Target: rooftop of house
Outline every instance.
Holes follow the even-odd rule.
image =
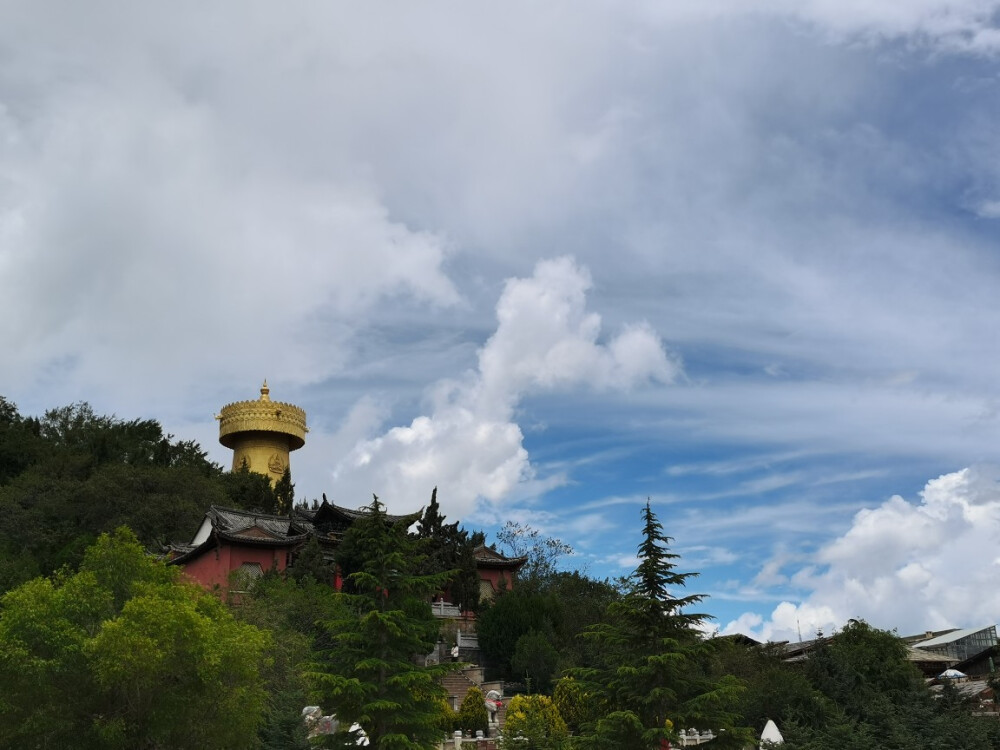
[[[989,630],[995,626],[990,626],[953,630],[929,639],[922,640],[912,644],[914,647],[923,649],[944,646],[970,636]]]

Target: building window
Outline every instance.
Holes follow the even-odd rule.
[[[246,592],[254,582],[263,576],[263,570],[260,563],[250,562],[245,562],[238,567],[233,573],[232,578],[234,592],[239,593]]]

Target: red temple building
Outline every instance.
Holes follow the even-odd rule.
[[[336,548],[354,521],[366,515],[366,511],[349,509],[324,501],[317,509],[295,508],[288,517],[215,506],[211,506],[190,543],[170,545],[168,563],[183,566],[185,573],[206,588],[228,590],[231,584],[239,586],[260,577],[268,570],[285,571],[311,536],[317,538],[327,561],[333,562]],[[512,587],[517,572],[527,560],[523,557],[507,558],[490,547],[478,546],[474,552],[480,583],[480,599],[489,599],[502,588]],[[406,516],[388,515],[390,523],[414,523],[417,513]],[[331,583],[340,588],[339,573]]]

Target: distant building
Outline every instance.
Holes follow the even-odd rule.
[[[911,643],[914,648],[948,657],[956,662],[963,662],[997,646],[997,633],[994,625],[981,628],[955,630]]]
[[[997,654],[998,646],[996,627],[991,625],[979,628],[944,630],[899,638],[908,648],[907,659],[917,667],[926,678],[935,678],[946,669],[955,668],[970,676],[985,676],[995,672],[994,658]],[[835,635],[796,643],[785,642],[780,644],[783,652],[783,660],[791,663],[805,661],[819,644],[837,639]]]

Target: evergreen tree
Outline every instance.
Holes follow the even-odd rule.
[[[488,729],[489,723],[489,716],[485,703],[485,697],[481,689],[475,685],[469,688],[459,708],[457,722],[458,728],[465,733],[470,733],[473,737],[476,731],[483,731],[484,736]]]
[[[286,466],[281,478],[276,484],[274,488],[274,496],[275,500],[273,512],[279,515],[287,515],[291,510],[294,505],[294,485],[291,481],[290,467]]]
[[[638,548],[640,563],[630,578],[631,588],[622,599],[609,605],[608,620],[589,629],[585,635],[598,645],[601,656],[598,666],[573,670],[583,687],[608,707],[605,714],[584,728],[585,747],[641,750],[660,747],[660,741],[672,739],[673,727],[710,729],[717,734],[716,746],[742,747],[752,741],[752,731],[736,726],[735,702],[743,686],[733,677],[713,678],[709,672],[715,644],[702,638],[695,628],[706,616],[685,612],[685,608],[702,600],[700,595],[677,596],[674,592],[694,574],[675,571],[676,554],[669,552],[669,539],[647,502],[642,512],[644,538]]]
[[[451,572],[447,587],[451,601],[465,611],[477,611],[479,602],[479,577],[474,556],[474,548],[485,540],[481,532],[471,533],[459,528],[459,522],[446,524],[437,499],[437,488],[433,489],[430,502],[417,524],[417,537],[422,540],[425,562],[421,572],[428,573]]]
[[[356,569],[346,577],[353,593],[337,594],[348,606],[349,614],[322,622],[329,639],[329,647],[320,651],[310,673],[322,705],[334,711],[344,728],[358,723],[369,738],[370,746],[382,750],[432,748],[440,741],[440,701],[445,694],[437,679],[454,668],[449,664],[419,666],[417,658],[434,650],[439,627],[429,605],[430,597],[446,583],[447,574],[422,575],[413,573],[422,563],[417,540],[407,535],[408,522],[389,523],[383,506],[376,497],[364,518],[355,521],[345,539],[354,551]]]

